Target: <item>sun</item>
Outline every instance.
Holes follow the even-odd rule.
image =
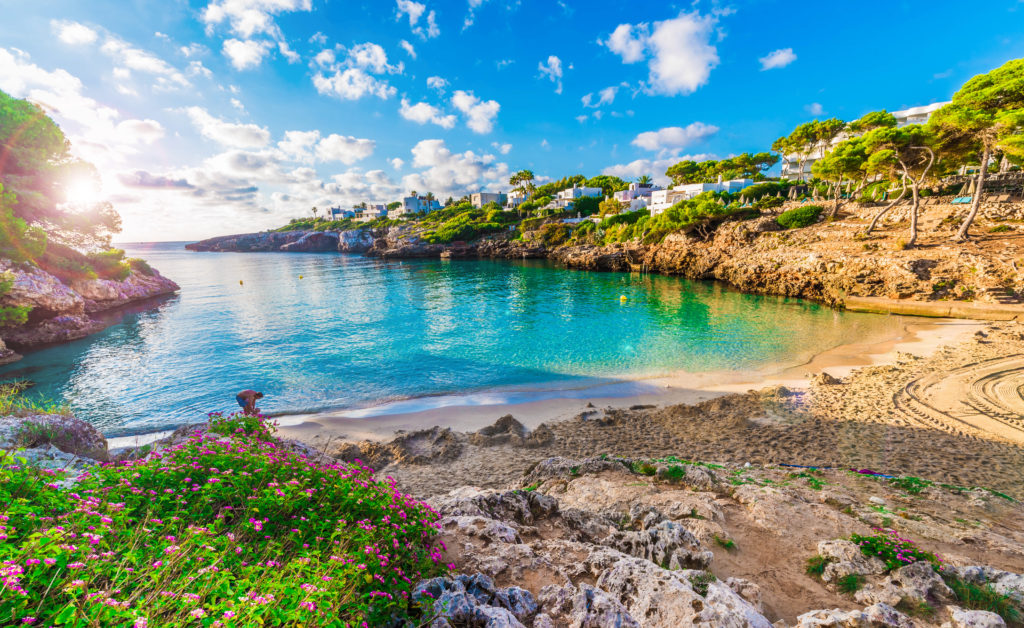
[[[66,202],[75,205],[87,205],[94,204],[102,200],[102,193],[100,186],[96,180],[90,177],[77,177],[66,185],[65,189],[66,197]]]

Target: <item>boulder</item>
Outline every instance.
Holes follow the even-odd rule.
[[[558,503],[555,499],[533,491],[481,491],[472,487],[462,487],[446,495],[430,500],[431,505],[443,516],[479,516],[500,521],[532,526],[540,520],[548,518],[558,513]]]
[[[417,583],[413,595],[413,601],[421,605],[428,605],[432,608],[434,620],[429,626],[480,626],[486,628],[525,628],[537,612],[538,606],[531,593],[519,587],[497,588],[489,577],[480,574],[435,578]]]
[[[13,416],[0,417],[0,449],[30,448],[51,445],[68,454],[96,461],[107,461],[109,458],[106,439],[92,424],[69,415],[51,414],[40,414],[21,417]]]
[[[602,590],[586,584],[581,584],[579,588],[569,584],[564,586],[548,585],[541,590],[539,597],[542,612],[534,622],[534,628],[540,628],[550,626],[569,626],[575,628],[640,628],[641,624],[634,619],[624,605],[617,599]]]
[[[850,541],[842,539],[822,541],[818,543],[818,553],[829,561],[822,575],[822,580],[827,584],[833,584],[839,579],[852,574],[864,576],[882,574],[886,569],[885,563],[876,557],[866,557],[861,551],[859,546]]]
[[[913,620],[887,604],[880,603],[861,610],[843,611],[839,609],[811,611],[798,616],[795,628],[822,628],[826,627],[845,628],[916,628]]]
[[[554,434],[546,425],[542,424],[532,432],[510,414],[498,419],[495,423],[469,435],[469,442],[474,445],[485,447],[508,444],[515,446],[536,447],[543,446],[550,443],[554,439]]]
[[[876,604],[882,602],[895,607],[903,600],[914,603],[926,603],[933,606],[945,604],[955,598],[953,591],[948,587],[929,562],[918,561],[907,565],[893,572],[882,582],[867,585],[855,593],[855,599],[862,604]]]
[[[1003,618],[996,613],[980,610],[966,610],[955,606],[947,607],[949,615],[949,621],[942,624],[942,628],[1003,628],[1007,625]]]
[[[3,330],[3,339],[7,342],[15,345],[24,346],[59,343],[80,339],[104,329],[106,325],[83,314],[67,314],[45,319],[37,324],[7,329]]]
[[[335,251],[339,249],[339,243],[340,239],[337,232],[321,231],[305,232],[302,236],[281,246],[280,250],[286,252],[318,252]]]
[[[713,559],[713,553],[704,549],[694,535],[678,523],[666,520],[660,522],[649,528],[637,531],[627,531],[614,533],[604,540],[603,544],[633,556],[644,558],[667,569],[706,569]]]
[[[953,575],[967,582],[979,585],[990,585],[997,593],[1009,596],[1019,604],[1024,603],[1024,575],[1001,570],[986,566],[974,566],[952,567],[947,566],[946,570]]]

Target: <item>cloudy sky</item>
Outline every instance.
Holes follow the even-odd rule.
[[[1024,1],[996,0],[972,4],[942,1],[869,1],[832,3],[760,0],[667,2],[575,0],[0,0],[0,90],[41,103],[69,134],[76,154],[95,163],[102,173],[102,188],[79,185],[81,198],[108,197],[124,217],[123,241],[184,240],[271,227],[318,207],[396,200],[412,189],[445,198],[479,190],[506,191],[509,172],[528,167],[543,179],[578,173],[662,176],[667,166],[686,156],[720,156],[763,149],[798,123],[819,115],[851,119],[876,108],[896,109],[944,100],[967,78],[1024,54]]]

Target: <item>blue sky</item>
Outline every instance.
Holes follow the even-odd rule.
[[[267,228],[319,206],[396,200],[411,188],[445,197],[480,190],[503,191],[510,173],[528,167],[543,179],[573,174],[663,175],[665,167],[688,155],[718,156],[761,150],[800,122],[823,115],[851,119],[876,108],[896,109],[946,100],[967,78],[1024,55],[1024,1],[994,0],[967,6],[960,2],[696,2],[692,3],[519,0],[162,0],[0,0],[0,89],[44,104],[71,137],[76,152],[100,167],[101,187],[80,186],[80,196],[109,198],[124,217],[124,240],[177,240]]]

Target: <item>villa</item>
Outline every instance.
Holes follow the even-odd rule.
[[[357,222],[367,222],[379,218],[388,216],[388,211],[385,205],[379,204],[367,204],[364,208],[360,208],[355,211],[354,220]]]
[[[471,194],[470,200],[473,207],[479,208],[490,203],[496,203],[500,206],[503,206],[507,203],[508,197],[505,193],[495,193],[480,192]]]
[[[615,200],[623,204],[627,204],[628,208],[624,210],[629,212],[641,210],[648,207],[651,201],[652,194],[657,191],[661,191],[663,187],[652,184],[640,184],[635,182],[630,184],[628,189],[615,192],[613,196]]]
[[[693,198],[705,192],[721,192],[736,193],[754,184],[753,179],[745,178],[723,181],[720,176],[717,183],[699,183],[678,185],[666,190],[656,190],[651,193],[651,197],[648,207],[652,216],[659,214],[680,201]]]
[[[411,196],[403,198],[401,206],[391,211],[390,214],[393,218],[415,214],[427,213],[441,209],[441,205],[437,200],[432,198],[428,200],[427,196]]]
[[[331,220],[340,220],[348,218],[355,218],[356,209],[344,209],[340,207],[332,207],[326,210],[327,217]]]
[[[552,206],[561,209],[566,209],[572,206],[574,201],[579,198],[588,197],[603,197],[603,192],[602,188],[596,187],[583,187],[574,184],[572,188],[569,188],[559,191],[556,198],[552,202]]]
[[[512,191],[506,195],[507,199],[504,205],[504,210],[514,210],[521,204],[527,200],[527,195],[521,191]]]
[[[821,158],[831,147],[852,136],[849,132],[842,132],[833,139],[829,148],[816,147],[805,152],[796,152],[783,155],[781,162],[781,179],[787,179],[810,180],[813,176],[811,171],[813,163]],[[920,106],[891,112],[897,121],[897,126],[901,127],[913,124],[925,124],[936,110],[950,103],[948,102],[940,102],[924,106]],[[803,169],[801,173],[801,158],[803,158]]]

